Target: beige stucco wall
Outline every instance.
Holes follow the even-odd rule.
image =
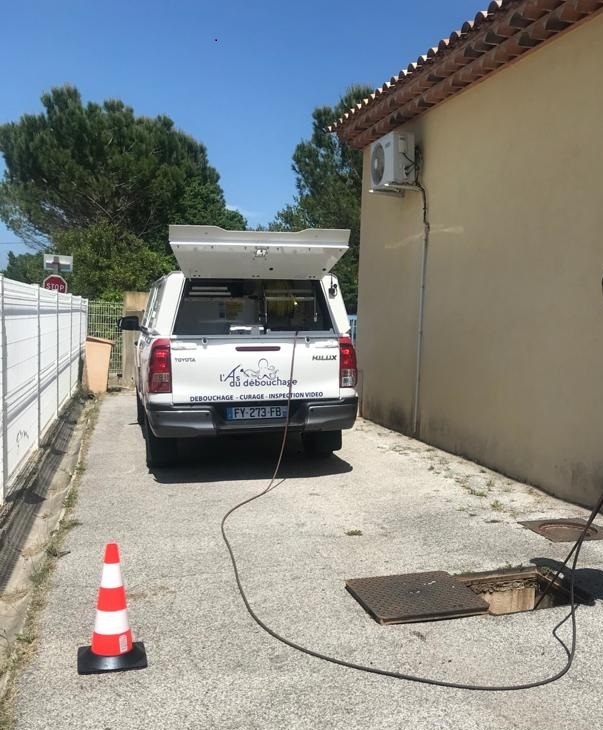
[[[144,311],[148,297],[148,292],[128,291],[124,292],[123,303],[125,313]]]
[[[417,119],[412,125],[425,155],[424,182],[428,194],[431,229],[427,268],[420,406],[420,439],[466,456],[578,502],[591,502],[603,486],[603,222],[603,15],[598,16]],[[403,199],[369,193],[367,149],[362,214],[359,301],[358,347],[363,389],[361,406],[364,416],[409,433],[413,405],[422,220],[420,193],[408,192]]]
[[[123,352],[122,373],[122,385],[125,387],[135,387],[135,343],[138,339],[139,333],[135,331],[123,331],[121,335],[123,339],[122,352]],[[139,292],[132,291],[128,292],[124,292],[124,315],[137,315],[141,320],[145,309],[148,297],[148,292]]]

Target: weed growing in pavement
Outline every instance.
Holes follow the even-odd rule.
[[[503,511],[504,507],[504,505],[498,500],[494,500],[490,505],[491,508],[496,511]]]
[[[353,529],[345,532],[346,536],[360,536],[363,534],[361,530],[357,529]]]
[[[62,524],[65,531],[68,531],[72,529],[81,525],[83,523],[79,520],[75,519],[67,519],[65,517]]]

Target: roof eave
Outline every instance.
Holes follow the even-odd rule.
[[[464,24],[461,30],[453,33],[395,77],[328,128],[353,148],[361,149],[382,136],[480,81],[494,72],[508,65],[521,56],[601,11],[603,7],[603,0],[498,0],[490,3],[488,10],[478,13],[473,21]]]

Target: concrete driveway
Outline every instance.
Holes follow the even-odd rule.
[[[570,673],[554,685],[518,693],[484,693],[437,688],[365,674],[310,658],[272,639],[249,618],[237,592],[228,555],[220,535],[220,519],[231,506],[266,487],[278,450],[277,440],[233,440],[190,445],[179,468],[150,474],[145,467],[143,440],[135,419],[135,396],[124,393],[106,396],[91,444],[75,517],[82,523],[67,537],[68,554],[59,560],[43,621],[39,653],[20,676],[15,723],[20,730],[72,728],[102,730],[141,728],[292,729],[488,729],[525,728],[546,730],[598,726],[603,690],[602,603],[578,609],[578,656]],[[345,578],[434,570],[460,572],[526,564],[537,558],[561,559],[568,550],[517,525],[517,519],[586,515],[585,511],[550,498],[538,491],[367,422],[359,421],[338,456],[321,463],[305,460],[297,438],[289,444],[278,488],[232,515],[227,527],[252,606],[266,623],[295,642],[352,662],[461,682],[512,683],[548,676],[564,665],[565,653],[551,635],[551,628],[566,614],[564,607],[500,617],[482,617],[383,627],[372,620],[343,588]],[[149,663],[147,670],[78,677],[75,650],[90,640],[105,542],[119,542],[131,624],[136,638],[145,642]],[[603,541],[584,545],[580,580],[603,597]]]

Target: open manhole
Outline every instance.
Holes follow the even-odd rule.
[[[556,573],[547,568],[535,567],[527,567],[477,573],[467,573],[458,575],[454,577],[486,601],[489,606],[488,614],[500,615],[541,609],[570,604],[570,588],[569,579],[557,578],[547,592],[548,585]],[[580,587],[574,586],[574,600],[576,604],[594,605],[594,598]]]
[[[584,519],[574,518],[571,519],[564,518],[558,519],[523,521],[518,523],[554,542],[575,542],[581,535],[587,523]],[[603,540],[603,527],[591,523],[585,535],[585,540]]]
[[[346,580],[346,588],[371,616],[381,624],[420,622],[485,614],[499,615],[534,610],[538,604],[538,609],[570,604],[569,582],[558,578],[540,603],[540,601],[554,573],[545,568],[528,567],[522,568],[463,574],[454,576],[443,571],[354,579]],[[575,587],[574,594],[576,604],[594,604],[593,598],[582,589]]]

